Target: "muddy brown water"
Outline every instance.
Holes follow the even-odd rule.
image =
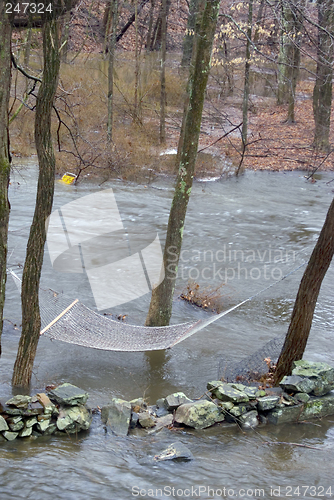
[[[331,498],[334,494],[333,472],[334,460],[334,417],[293,425],[269,426],[245,433],[234,427],[222,430],[220,426],[201,431],[163,431],[146,437],[139,433],[125,439],[106,434],[96,414],[90,431],[82,435],[60,438],[41,438],[34,441],[16,441],[0,445],[1,464],[0,499],[51,499],[79,500],[83,499],[180,498]],[[183,252],[179,269],[178,292],[185,287],[189,278],[206,285],[218,284],[222,278],[228,282],[223,288],[223,302],[229,307],[250,296],[294,269],[309,257],[333,196],[333,184],[327,184],[333,177],[328,173],[319,175],[316,184],[308,183],[302,172],[284,173],[252,172],[237,178],[212,182],[198,182],[194,185],[185,227]],[[253,352],[268,340],[286,331],[294,300],[302,273],[302,268],[252,301],[167,352],[163,365],[158,354],[104,352],[40,338],[31,391],[43,390],[47,384],[67,381],[83,388],[90,393],[89,404],[93,407],[105,405],[113,395],[128,399],[144,396],[153,404],[157,398],[180,389],[190,397],[199,397],[205,392],[207,380],[216,379],[219,360],[224,356],[239,360]],[[80,197],[105,188],[113,188],[124,225],[128,231],[140,235],[140,227],[149,226],[163,237],[174,187],[168,179],[161,179],[146,187],[115,181],[101,187],[86,182],[76,187],[57,183],[54,208]],[[36,166],[33,160],[13,174],[10,190],[11,212],[10,231],[10,266],[19,272],[17,265],[22,263],[36,186]],[[334,329],[333,285],[334,269],[332,264],[323,283],[305,356],[310,360],[334,363],[333,345]],[[0,363],[1,380],[0,395],[2,400],[12,395],[10,381],[20,332],[12,324],[20,324],[20,303],[17,290],[9,277],[5,315],[7,319],[3,336],[3,353]],[[94,301],[85,276],[55,272],[46,251],[42,280],[43,285],[81,300],[90,307],[94,307]],[[152,457],[174,441],[180,441],[191,449],[195,459],[187,463],[155,463]],[[143,324],[151,297],[146,295],[111,312],[127,315],[128,323]],[[206,317],[208,313],[175,299],[173,323]],[[303,446],[271,444],[267,442],[292,442]]]

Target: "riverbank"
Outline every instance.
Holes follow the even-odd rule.
[[[100,412],[102,421],[108,431],[117,436],[126,436],[139,428],[149,433],[158,432],[164,428],[177,431],[190,429],[201,430],[217,425],[237,424],[243,430],[253,430],[260,425],[273,424],[296,423],[312,419],[330,416],[334,413],[334,369],[328,364],[301,360],[294,363],[291,376],[285,376],[278,387],[270,387],[270,373],[249,373],[247,380],[240,376],[236,377],[236,381],[228,383],[224,379],[207,382],[207,392],[202,396],[194,400],[187,397],[184,392],[178,392],[159,399],[155,405],[151,405],[142,398],[127,401],[113,397],[108,405],[95,409],[95,413]],[[35,438],[52,435],[73,434],[88,430],[92,422],[91,412],[85,405],[89,396],[85,391],[69,383],[46,388],[47,393],[39,393],[34,396],[17,395],[5,402],[0,402],[0,441],[12,441],[18,438]],[[172,458],[183,458],[177,455]],[[241,380],[248,385],[241,384]],[[256,382],[257,377],[261,382]]]
[[[166,116],[166,143],[159,145],[159,103],[160,95],[159,72],[159,56],[154,53],[141,56],[142,86],[142,100],[138,109],[133,108],[133,82],[135,63],[133,53],[119,51],[116,62],[117,84],[114,95],[114,125],[112,143],[108,144],[106,126],[107,100],[107,61],[97,54],[78,58],[74,64],[62,64],[61,69],[61,84],[58,90],[57,107],[63,121],[69,129],[62,125],[57,133],[58,119],[53,115],[53,132],[57,163],[56,169],[59,177],[66,172],[72,172],[81,180],[89,177],[97,179],[100,183],[115,178],[137,182],[150,183],[159,175],[176,175],[176,155],[164,154],[177,149],[182,118],[187,73],[180,68],[180,53],[169,53],[166,68],[167,111]],[[274,88],[268,93],[262,92],[268,75],[256,74],[253,93],[250,97],[248,133],[248,145],[244,151],[240,137],[240,128],[235,128],[242,123],[242,95],[236,88],[231,94],[222,92],[219,69],[214,68],[209,84],[204,108],[195,175],[197,179],[222,177],[248,170],[261,170],[280,171],[303,170],[310,176],[316,171],[333,170],[332,153],[315,151],[312,145],[314,124],[312,105],[313,81],[306,77],[298,83],[296,96],[295,123],[286,123],[287,106],[277,106]],[[11,149],[13,157],[29,157],[35,153],[33,122],[33,112],[27,107],[22,109],[11,125]],[[24,92],[26,82],[19,73],[16,82],[16,92]],[[235,82],[238,86],[242,78],[243,66],[235,66],[234,76]],[[37,59],[32,62],[32,73],[38,73],[39,63]],[[334,131],[332,126],[329,143],[334,144]],[[28,104],[34,107],[34,99],[30,96]],[[275,86],[275,74],[271,77]],[[14,103],[13,112],[19,106]]]

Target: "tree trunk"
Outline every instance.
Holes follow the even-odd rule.
[[[146,43],[146,50],[148,53],[151,49],[151,40],[152,36],[153,20],[155,4],[155,0],[151,0],[150,5],[149,21],[147,34]]]
[[[181,157],[185,132],[187,114],[189,107],[189,102],[191,91],[190,86],[192,85],[194,69],[195,69],[195,61],[198,48],[199,34],[201,27],[204,9],[205,7],[205,0],[199,0],[199,3],[197,7],[197,12],[195,26],[194,35],[192,43],[193,43],[191,56],[191,61],[189,67],[189,76],[184,101],[184,108],[181,127],[175,164],[175,168],[176,172],[179,170],[180,160]]]
[[[109,61],[108,70],[108,115],[107,134],[108,142],[112,142],[113,116],[113,84],[114,66],[115,60],[116,38],[116,33],[118,21],[118,0],[113,0],[112,25],[112,33],[109,37],[108,44],[108,63]]]
[[[249,79],[250,71],[250,51],[252,36],[253,9],[253,0],[249,0],[248,24],[247,31],[245,62],[244,88],[243,99],[243,104],[242,109],[243,113],[242,138],[243,148],[245,148],[247,144],[248,126],[248,108],[250,88],[250,83]]]
[[[160,103],[160,144],[165,144],[166,142],[165,126],[166,110],[166,73],[165,69],[166,63],[166,53],[167,31],[167,0],[162,0],[162,14],[161,12],[162,20],[162,24],[161,31],[162,29],[161,42],[161,67],[160,80],[161,84]]]
[[[31,26],[28,26],[25,42],[24,55],[24,67],[27,68],[28,68],[29,64],[31,47],[32,35],[32,30]]]
[[[40,327],[41,323],[38,298],[40,277],[42,268],[46,233],[45,223],[52,210],[55,174],[55,159],[51,135],[51,113],[58,82],[60,61],[59,54],[59,41],[57,20],[47,17],[43,24],[43,44],[44,64],[43,79],[38,92],[36,105],[35,124],[35,140],[39,164],[39,174],[35,210],[27,246],[26,258],[23,272],[22,289],[22,331],[15,363],[12,381],[14,386],[29,387],[31,379],[33,364],[40,334]]]
[[[133,120],[134,122],[140,117],[141,113],[141,100],[139,95],[140,75],[140,61],[139,59],[140,55],[139,44],[138,21],[138,0],[135,0],[135,72],[134,95],[134,113]]]
[[[278,72],[278,94],[277,98],[278,104],[288,104],[288,114],[287,121],[291,123],[295,122],[295,117],[294,112],[296,87],[299,75],[300,59],[300,55],[301,33],[303,25],[303,15],[305,0],[303,0],[297,6],[290,0],[281,0],[281,35],[279,59]]]
[[[220,0],[207,0],[202,20],[196,54],[194,71],[190,74],[189,96],[189,106],[186,115],[186,123],[183,144],[175,190],[169,217],[164,254],[165,277],[161,284],[153,290],[150,306],[146,322],[146,326],[161,326],[168,325],[171,317],[173,296],[181,247],[187,207],[191,191],[198,145],[206,87],[210,69],[211,53],[219,9]]]
[[[61,58],[62,62],[66,63],[67,62],[68,50],[69,32],[69,28],[71,19],[71,12],[67,11],[64,16],[62,26],[61,47]]]
[[[7,15],[5,12],[5,4],[1,2],[0,7],[0,356],[1,354],[1,337],[3,326],[3,311],[5,299],[6,274],[7,252],[7,246],[8,226],[10,206],[8,198],[8,191],[10,171],[9,137],[8,128],[8,106],[10,93],[11,73],[11,26]]]
[[[183,42],[183,52],[182,57],[181,66],[185,67],[189,65],[191,61],[196,24],[196,20],[199,10],[200,0],[191,0],[189,7],[189,11],[187,23],[186,33]]]
[[[311,328],[314,311],[322,282],[333,258],[334,250],[334,198],[327,213],[324,224],[301,281],[292,314],[291,320],[284,344],[278,361],[274,381],[277,386],[283,377],[291,373],[293,362],[301,359],[305,349]]]
[[[333,55],[334,31],[334,6],[332,0],[318,0],[317,4],[318,8],[318,34],[317,63],[316,80],[313,93],[313,111],[315,124],[314,143],[315,148],[325,151],[329,151],[330,147],[329,138],[331,113],[332,93],[333,65],[334,59]]]

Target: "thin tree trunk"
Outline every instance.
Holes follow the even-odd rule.
[[[329,137],[331,114],[332,92],[333,66],[334,59],[333,55],[334,33],[334,6],[332,0],[318,0],[317,4],[318,8],[318,22],[319,26],[318,31],[317,64],[316,80],[313,93],[313,109],[315,125],[314,140],[314,147],[320,150],[327,151],[330,149]]]
[[[199,32],[201,28],[201,24],[204,10],[205,6],[205,0],[199,0],[198,8],[197,11],[195,27],[193,41],[192,39],[193,44],[191,56],[191,61],[189,67],[189,75],[187,87],[184,100],[184,110],[183,114],[181,127],[176,158],[175,167],[176,165],[176,171],[178,171],[180,163],[181,154],[182,154],[183,143],[185,132],[187,114],[189,107],[189,101],[191,92],[190,85],[192,85],[193,74],[195,67],[195,61],[198,48]]]
[[[274,378],[275,386],[279,383],[284,376],[291,373],[293,362],[301,359],[303,355],[307,342],[312,323],[314,311],[321,285],[332,260],[334,253],[334,198],[327,213],[327,216],[312,254],[300,284],[293,310],[291,320],[284,344],[277,365]]]
[[[70,23],[71,17],[71,12],[67,11],[64,16],[63,21],[62,31],[61,44],[61,58],[62,62],[66,63],[67,62],[68,52],[69,30]]]
[[[192,55],[194,38],[195,38],[196,19],[199,11],[200,0],[190,0],[189,11],[186,32],[183,42],[183,50],[181,64],[182,67],[186,67],[190,65]]]
[[[151,48],[151,43],[153,24],[153,18],[154,14],[155,0],[151,0],[150,10],[149,17],[149,22],[147,35],[146,42],[146,51],[149,52],[150,52]]]
[[[257,15],[255,26],[255,31],[253,39],[254,44],[256,44],[258,42],[260,31],[261,22],[263,21],[265,13],[265,8],[267,4],[266,4],[265,0],[261,0]]]
[[[116,33],[118,21],[118,0],[113,0],[112,26],[112,33],[109,40],[108,45],[108,63],[109,61],[108,70],[108,115],[107,134],[108,142],[112,142],[113,120],[113,84],[114,66],[115,60],[116,38]]]
[[[5,299],[6,274],[7,254],[7,246],[8,226],[10,207],[8,196],[8,191],[10,171],[9,137],[8,128],[8,106],[10,93],[11,73],[11,26],[7,15],[5,12],[5,4],[1,2],[0,7],[0,356],[1,354],[1,337],[3,326],[3,311]]]
[[[278,91],[277,100],[278,104],[288,104],[288,112],[287,121],[292,124],[295,120],[295,113],[294,115],[296,86],[298,81],[300,62],[300,55],[301,33],[303,25],[303,14],[305,2],[304,0],[296,6],[291,0],[281,0],[281,34],[280,49],[278,71]]]
[[[31,47],[32,33],[32,29],[30,25],[27,30],[26,39],[25,39],[24,58],[24,67],[27,68],[28,68],[29,64]]]
[[[133,120],[136,121],[139,116],[138,94],[139,90],[140,67],[139,60],[139,47],[138,24],[138,5],[137,0],[135,0],[135,75],[134,98],[134,115]]]
[[[58,26],[56,20],[48,17],[43,23],[43,43],[44,65],[43,79],[37,96],[35,122],[35,140],[39,164],[39,174],[35,210],[27,246],[26,258],[23,272],[22,289],[22,331],[15,363],[12,381],[14,386],[29,387],[40,333],[41,322],[40,318],[38,293],[46,238],[46,219],[51,214],[53,200],[55,173],[55,159],[51,135],[51,113],[58,82],[60,61],[59,52]]]
[[[189,87],[190,96],[181,156],[175,190],[169,217],[164,254],[165,277],[161,284],[153,289],[150,306],[146,322],[147,326],[163,326],[169,324],[172,311],[172,302],[183,235],[187,207],[192,187],[202,116],[206,87],[210,69],[210,60],[219,9],[220,0],[207,0],[203,15],[196,54],[194,73],[190,74],[191,83]]]
[[[126,32],[131,26],[135,20],[137,14],[137,17],[140,13],[142,9],[149,0],[142,0],[142,1],[137,8],[137,9],[136,13],[132,14],[129,19],[128,21],[121,30],[119,34],[118,34],[116,38],[116,42],[117,42],[123,37]]]
[[[242,138],[243,147],[246,147],[247,143],[248,125],[248,108],[250,88],[250,51],[252,35],[253,9],[253,0],[249,0],[248,24],[247,31],[246,49],[245,60],[246,58],[245,64],[244,87],[242,112],[243,110]]]
[[[162,21],[161,52],[161,68],[160,79],[161,83],[160,106],[160,144],[165,144],[166,142],[165,124],[166,114],[166,73],[165,69],[166,65],[166,59],[167,25],[167,0],[162,0]]]

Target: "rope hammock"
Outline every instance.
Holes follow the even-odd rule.
[[[162,350],[171,348],[254,298],[278,283],[297,270],[305,264],[305,262],[277,281],[222,313],[211,315],[208,319],[161,327],[154,327],[136,326],[117,321],[96,312],[76,300],[71,303],[61,294],[50,289],[46,290],[41,288],[39,296],[42,325],[41,335],[46,335],[53,339],[81,346],[104,350],[128,352]],[[21,289],[21,280],[13,271],[9,270],[18,288]]]

